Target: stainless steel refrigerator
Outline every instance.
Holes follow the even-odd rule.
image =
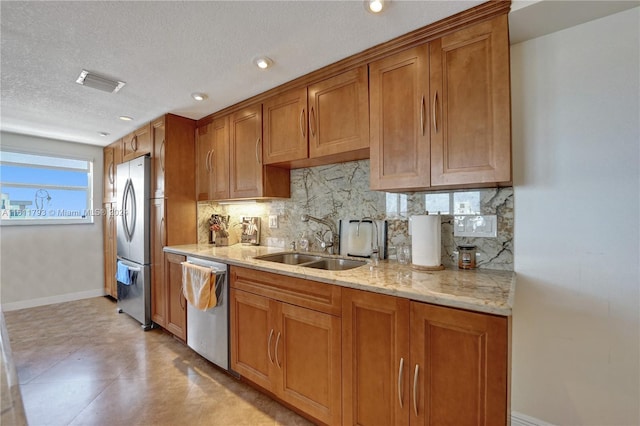
[[[145,330],[152,328],[150,287],[151,283],[150,260],[150,228],[149,224],[150,216],[150,159],[147,155],[119,164],[117,168],[117,189],[118,193],[117,206],[117,256],[118,260],[117,269],[117,301],[119,310],[138,320]]]

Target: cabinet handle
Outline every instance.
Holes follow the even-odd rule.
[[[209,160],[212,153],[212,152],[210,149],[207,153],[205,161],[205,167],[208,172],[211,172],[210,165],[210,164]]]
[[[437,119],[436,116],[436,107],[438,103],[438,92],[436,91],[434,95],[433,106],[432,116],[433,120],[433,124],[435,133],[438,133]]]
[[[131,148],[133,152],[137,151],[138,147],[138,145],[137,136],[134,136],[131,141]]]
[[[114,165],[113,161],[109,164],[108,171],[108,179],[111,185],[115,184],[114,183]]]
[[[186,302],[184,305],[183,303],[183,299],[185,303],[186,301],[186,300],[184,296],[182,291],[181,290],[180,301],[180,305],[183,311],[186,307]]]
[[[256,145],[256,150],[255,152],[256,156],[256,160],[258,164],[261,164],[261,161],[259,155],[259,147],[261,139],[262,138],[257,138]]]
[[[282,368],[281,367],[278,357],[278,348],[281,335],[281,334],[279,331],[278,333],[275,346],[275,354],[276,366],[277,364],[278,368]]]
[[[417,399],[417,385],[419,369],[419,365],[417,364],[416,363],[414,375],[413,392],[413,400],[414,412],[416,417],[418,416]]]
[[[421,99],[420,114],[420,119],[421,133],[423,137],[424,135],[424,128],[425,128],[424,124],[425,112],[425,107],[424,96],[423,94]]]
[[[401,409],[403,406],[402,383],[404,359],[402,358],[400,360],[397,384],[398,398]]]
[[[313,106],[311,108],[310,114],[311,112],[310,129],[312,137],[315,137],[316,120],[315,116],[315,112]]]
[[[268,340],[267,351],[269,360],[271,364],[273,364],[273,360],[270,349],[271,342],[274,332],[273,328],[272,330],[271,328]]]
[[[213,162],[215,151],[213,148],[210,152],[209,160],[209,164],[208,168],[210,172],[213,172]]]
[[[161,243],[163,247],[166,246],[165,224],[165,220],[164,217],[162,217],[160,225],[160,237]]]
[[[302,137],[305,138],[306,136],[304,128],[304,121],[305,109],[304,107],[301,111],[299,119],[299,124]]]
[[[161,144],[160,151],[160,163],[161,169],[164,173],[165,169],[165,140],[163,140]]]

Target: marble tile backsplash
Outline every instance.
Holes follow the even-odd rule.
[[[332,165],[291,170],[291,198],[246,204],[219,204],[215,202],[198,202],[198,243],[209,243],[209,226],[208,221],[212,214],[230,215],[229,244],[240,242],[241,226],[241,216],[261,216],[261,245],[278,245],[288,249],[290,243],[305,234],[311,243],[310,251],[322,251],[313,240],[313,234],[323,226],[312,222],[301,222],[301,216],[305,213],[337,223],[339,219],[359,219],[366,216],[388,220],[387,247],[393,247],[403,244],[411,245],[411,238],[408,233],[408,219],[411,215],[424,214],[426,209],[425,193],[396,194],[369,190],[369,160],[363,160]],[[478,189],[480,214],[497,215],[497,238],[454,237],[454,215],[442,214],[442,264],[449,268],[457,267],[457,245],[470,244],[477,246],[477,267],[489,269],[513,270],[513,187]],[[278,216],[278,228],[269,228],[269,215]]]

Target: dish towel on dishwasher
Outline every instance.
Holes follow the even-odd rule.
[[[127,265],[120,261],[117,261],[117,270],[116,277],[117,281],[125,285],[130,285],[131,283],[131,278],[129,268]]]
[[[211,268],[192,264],[187,262],[182,262],[182,288],[185,299],[193,306],[200,310],[206,310],[216,306],[217,300],[215,289],[215,280],[211,276],[215,276],[214,272]]]

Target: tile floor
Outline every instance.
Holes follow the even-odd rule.
[[[142,331],[137,322],[125,314],[117,314],[115,302],[106,296],[4,313],[28,421],[31,426],[50,425],[305,425],[312,424],[271,399],[223,372],[162,330]]]

